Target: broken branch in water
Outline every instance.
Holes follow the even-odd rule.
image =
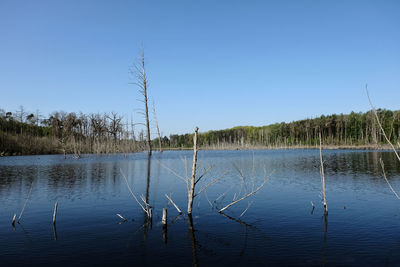
[[[128,220],[122,216],[123,215],[117,214],[116,215],[121,218],[124,222]]]
[[[12,226],[15,226],[16,214],[14,213],[12,221]]]
[[[182,214],[181,210],[179,208],[174,202],[171,197],[166,194],[165,195],[165,196],[173,205],[177,210],[179,214]]]
[[[53,224],[57,223],[56,222],[56,217],[58,206],[58,202],[56,202],[55,205],[53,215]]]

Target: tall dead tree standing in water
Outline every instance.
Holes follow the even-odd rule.
[[[148,82],[146,74],[145,66],[145,62],[144,49],[142,48],[141,52],[140,63],[134,65],[134,69],[132,70],[131,71],[131,75],[137,80],[133,83],[135,84],[140,88],[139,91],[143,96],[143,100],[138,100],[142,102],[143,102],[145,107],[143,115],[145,116],[146,122],[145,127],[146,125],[146,142],[149,156],[150,155],[152,154],[152,149],[150,131],[150,123],[149,118],[148,101],[147,92],[148,86]]]
[[[196,176],[197,158],[198,149],[197,145],[198,137],[198,127],[196,127],[195,130],[193,144],[193,158],[192,175],[190,179],[190,181],[188,181],[188,206],[187,213],[190,214],[192,213],[193,202],[195,195]]]

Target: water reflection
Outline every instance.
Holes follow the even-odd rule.
[[[147,238],[147,234],[150,227],[151,230],[152,226],[152,209],[149,203],[150,186],[151,166],[151,155],[149,154],[147,158],[147,166],[146,181],[146,185],[145,202],[145,208],[149,213],[144,212],[144,223],[143,221],[144,228],[144,232],[143,234],[144,242]]]
[[[188,226],[189,234],[191,239],[192,249],[193,262],[193,266],[198,266],[197,247],[196,249],[197,243],[195,233],[195,232],[192,215],[190,213],[188,216]]]
[[[326,256],[327,250],[327,239],[328,221],[328,215],[326,212],[323,216],[324,226],[323,247],[322,250],[322,265],[325,266],[326,266],[327,262],[327,254]]]
[[[84,159],[72,160],[58,164],[45,164],[47,159],[43,157],[43,161],[36,165],[2,165],[0,160],[0,198],[12,194],[19,193],[20,197],[24,194],[32,181],[36,180],[40,180],[41,192],[45,186],[45,191],[54,195],[60,194],[71,198],[81,198],[88,188],[92,193],[99,193],[103,190],[108,190],[112,189],[113,193],[117,193],[120,188],[121,183],[118,170],[122,167],[126,170],[129,177],[140,177],[140,168],[144,165],[142,160],[134,160],[114,158],[101,158],[97,161],[91,162],[90,160],[79,162]],[[374,180],[381,178],[382,171],[379,164],[379,157],[384,161],[387,175],[389,180],[395,175],[400,172],[400,164],[391,152],[372,151],[370,152],[349,152],[343,153],[326,151],[325,157],[327,175],[345,175],[352,174],[352,178],[356,180],[361,176]],[[316,155],[300,155],[298,158],[291,160],[285,157],[281,159],[274,157],[269,160],[269,154],[266,158],[269,169],[289,169],[298,172],[307,172],[314,171],[318,164]],[[149,156],[146,160],[146,183],[145,200],[149,201],[151,178],[151,159]],[[156,164],[157,176],[155,187],[159,187],[158,177],[165,175],[159,164]],[[15,157],[15,161],[18,161],[18,157]]]
[[[227,265],[296,264],[340,265],[343,253],[349,255],[360,263],[379,265],[389,257],[387,251],[391,251],[391,263],[400,261],[398,205],[382,177],[379,158],[383,158],[388,176],[396,190],[400,184],[400,165],[390,152],[325,151],[324,157],[326,162],[328,199],[330,204],[329,239],[328,245],[328,216],[320,217],[323,209],[319,204],[310,208],[310,200],[316,201],[320,190],[319,163],[318,151],[202,151],[199,156],[204,166],[214,162],[217,172],[223,172],[232,168],[232,162],[242,165],[251,171],[253,155],[255,159],[266,163],[268,170],[276,170],[276,174],[254,198],[254,203],[244,217],[235,218],[245,206],[235,207],[228,214],[218,215],[210,200],[215,199],[238,181],[230,175],[206,192],[205,198],[199,198],[196,204],[195,217],[178,215],[165,227],[161,226],[160,209],[168,204],[164,194],[174,193],[174,201],[181,207],[187,203],[186,185],[157,164],[158,159],[175,170],[186,171],[179,158],[187,152],[164,152],[162,157],[156,153],[151,158],[146,155],[136,154],[125,157],[113,156],[86,156],[81,159],[60,161],[49,156],[33,161],[26,160],[24,164],[18,163],[18,157],[14,158],[16,164],[6,163],[0,158],[0,200],[3,204],[0,208],[0,235],[6,237],[0,241],[0,246],[5,252],[0,256],[2,264],[10,263],[16,258],[27,258],[39,252],[55,262],[61,257],[67,258],[74,254],[77,260],[89,256],[92,264],[110,264],[167,265],[200,265],[212,265],[222,261]],[[9,226],[11,215],[22,208],[32,182],[35,184],[30,202],[24,214],[24,225],[29,232],[17,224],[15,233]],[[132,198],[124,180],[119,173],[120,168],[125,173],[128,181],[138,198],[142,195],[149,208],[153,208],[153,222]],[[55,199],[63,202],[63,209],[51,235],[50,223]],[[130,220],[126,223],[116,224],[117,212]],[[27,246],[33,241],[36,247]],[[344,203],[348,208],[344,213]]]

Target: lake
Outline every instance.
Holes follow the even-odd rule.
[[[384,160],[387,177],[395,190],[400,190],[400,164],[391,151],[323,150],[329,214],[324,218],[321,200],[321,180],[319,172],[319,150],[248,150],[244,151],[199,151],[198,174],[212,165],[213,167],[196,186],[197,191],[217,177],[221,179],[197,196],[194,203],[193,218],[186,216],[187,202],[186,184],[181,178],[191,174],[192,151],[175,151],[155,152],[150,160],[145,153],[122,155],[85,155],[80,159],[68,158],[58,155],[0,157],[0,263],[4,266],[55,264],[59,266],[110,265],[161,266],[219,266],[299,265],[310,266],[361,265],[365,266],[400,265],[400,202],[392,192],[383,177],[379,159]],[[229,208],[222,215],[216,211],[260,185],[266,177],[268,180],[258,193]],[[147,199],[153,210],[153,218],[151,223],[130,193],[127,182],[138,199]],[[180,215],[164,195],[168,193],[185,214]],[[163,207],[168,210],[168,227],[163,227],[161,220]],[[19,224],[11,225],[13,214],[19,215],[26,202],[25,208]],[[55,228],[52,222],[54,205],[57,200],[58,208]],[[116,214],[128,220],[124,222]]]

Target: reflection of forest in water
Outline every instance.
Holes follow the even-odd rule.
[[[40,187],[53,194],[61,194],[70,198],[78,197],[84,194],[118,194],[121,184],[120,168],[124,171],[132,183],[137,179],[142,184],[145,178],[150,179],[150,169],[153,169],[152,177],[158,180],[161,176],[170,177],[170,173],[159,165],[158,159],[138,159],[114,158],[110,155],[111,159],[92,162],[88,161],[82,162],[78,160],[69,160],[64,163],[33,165],[0,165],[0,197],[19,192],[22,194],[28,190],[32,181],[36,182]],[[327,176],[335,174],[340,175],[352,175],[353,180],[362,175],[364,179],[380,179],[382,172],[379,162],[381,157],[385,164],[385,169],[389,179],[400,171],[399,163],[391,152],[370,151],[364,152],[342,152],[326,151],[324,157]],[[292,156],[274,157],[272,152],[265,160],[269,169],[291,169],[297,172],[308,171],[314,171],[318,166],[318,162],[315,156],[296,154]],[[227,158],[226,166],[219,167],[231,168],[232,159]],[[146,185],[145,191],[146,199],[150,196]],[[202,160],[207,163],[207,157]],[[15,161],[18,161],[18,157],[14,157]]]

